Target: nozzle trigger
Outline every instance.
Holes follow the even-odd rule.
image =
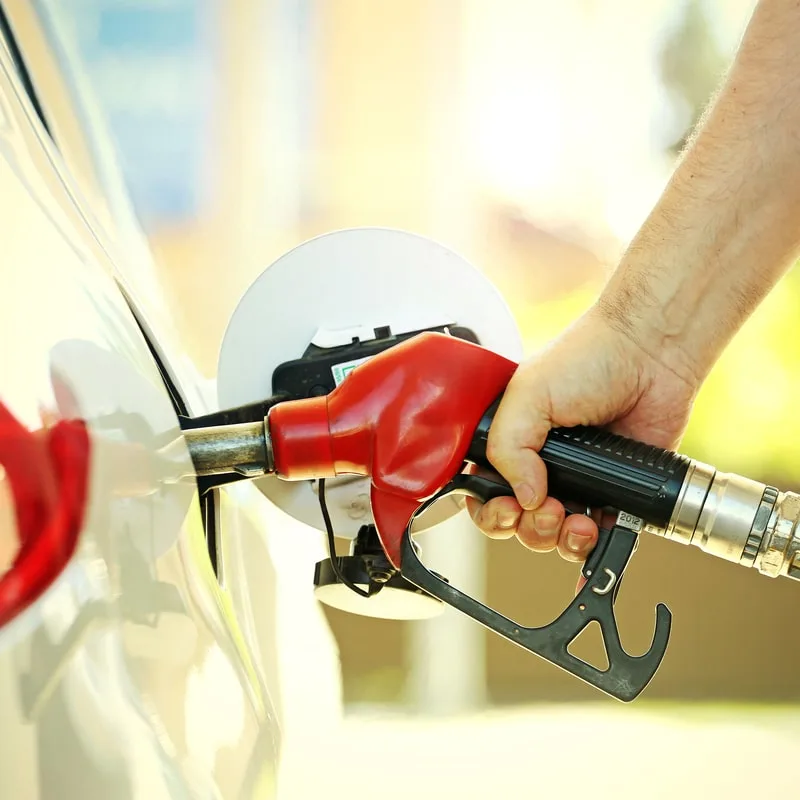
[[[656,622],[654,636],[649,650],[641,656],[632,656],[623,649],[614,612],[614,604],[621,580],[637,544],[637,533],[621,526],[601,530],[598,543],[581,571],[587,582],[560,616],[550,624],[539,627],[524,627],[479,602],[428,570],[421,561],[413,545],[411,531],[414,518],[444,496],[452,494],[467,494],[484,502],[492,497],[513,494],[508,484],[474,475],[460,474],[438,493],[420,506],[410,520],[402,540],[401,574],[405,579],[509,640],[625,703],[635,699],[648,684],[659,667],[666,651],[671,627],[671,611],[660,602],[656,608]],[[591,622],[600,624],[609,665],[603,671],[568,652],[570,645]]]

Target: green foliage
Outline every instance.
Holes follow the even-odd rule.
[[[703,387],[696,403],[682,449],[686,453],[726,470],[738,471],[752,477],[761,475],[795,484],[800,483],[800,459],[796,456],[800,437],[800,332],[800,271],[796,266],[769,295],[731,342]]]
[[[731,54],[721,52],[714,39],[704,3],[699,0],[689,0],[685,5],[683,17],[680,22],[667,38],[660,55],[661,76],[663,85],[673,102],[686,107],[689,114],[689,124],[677,139],[667,149],[673,157],[680,153],[701,117],[718,84],[727,65]]]

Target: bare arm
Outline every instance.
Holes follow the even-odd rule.
[[[797,257],[800,251],[800,4],[794,0],[761,0],[755,9],[734,62],[659,201],[634,240],[599,301],[599,308],[617,325],[683,377],[701,382],[736,331]]]
[[[580,514],[565,518],[563,504],[547,495],[547,472],[538,452],[552,426],[584,424],[603,425],[625,435],[663,447],[677,447],[683,434],[697,390],[734,334],[800,253],[800,0],[759,0],[733,64],[660,199],[632,243],[596,304],[551,344],[519,366],[506,391],[489,433],[487,454],[494,467],[513,485],[515,498],[498,498],[482,506],[468,503],[476,524],[489,536],[506,537],[516,535],[529,548],[543,552],[557,547],[564,559],[582,561],[596,542],[597,525]]]

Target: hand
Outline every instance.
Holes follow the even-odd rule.
[[[579,513],[565,517],[565,507],[557,500],[547,496],[547,469],[538,454],[551,427],[583,425],[607,426],[611,431],[654,445],[675,450],[684,432],[699,382],[689,370],[675,366],[679,359],[668,361],[665,346],[652,333],[639,337],[614,325],[598,306],[589,311],[550,345],[520,365],[509,384],[489,432],[486,455],[494,468],[511,484],[516,496],[497,498],[483,505],[470,498],[466,504],[475,524],[490,538],[509,538],[515,535],[527,548],[541,553],[556,549],[566,561],[583,562],[596,544],[598,528],[595,519]]]

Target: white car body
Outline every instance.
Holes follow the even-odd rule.
[[[326,627],[312,600],[298,605],[279,573],[281,556],[269,539],[276,512],[253,486],[240,484],[213,491],[213,501],[199,496],[188,452],[180,437],[178,413],[195,416],[214,410],[204,397],[205,388],[172,335],[144,238],[116,212],[121,193],[100,207],[91,200],[67,163],[78,147],[58,147],[57,123],[66,129],[67,112],[41,105],[50,133],[37,113],[25,75],[7,39],[0,48],[0,240],[3,278],[0,293],[0,401],[29,431],[40,431],[70,416],[86,421],[90,443],[88,495],[76,548],[44,590],[0,628],[0,798],[242,798],[275,796],[281,742],[280,719],[291,720],[292,686],[306,691],[310,708],[320,698],[320,721],[338,714],[336,658]],[[10,483],[0,471],[0,577],[13,568],[18,545]],[[27,2],[4,5],[12,24],[26,24],[37,64],[45,64],[45,39]],[[313,670],[323,688],[317,691],[302,668],[301,656],[310,641],[318,648]],[[303,595],[310,598],[311,572],[302,560]],[[299,631],[286,634],[295,620]]]

